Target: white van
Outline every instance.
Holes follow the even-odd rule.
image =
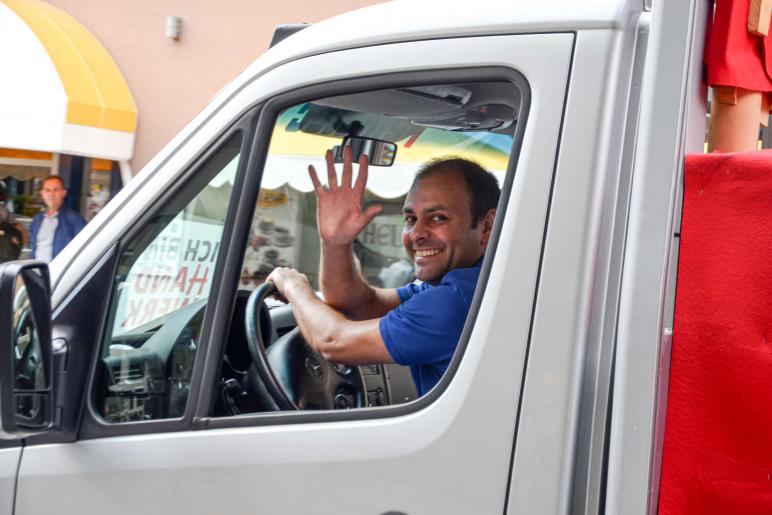
[[[702,42],[708,7],[703,1],[547,0],[540,2],[392,2],[355,11],[302,30],[269,50],[217,96],[78,236],[49,266],[20,262],[0,267],[0,512],[17,514],[258,513],[445,514],[652,513],[656,510],[674,272],[682,154],[702,149],[705,111],[699,101]],[[392,166],[371,167],[366,200],[383,204],[385,209],[360,236],[356,250],[364,275],[374,284],[396,286],[411,281],[410,265],[400,250],[401,206],[415,171],[428,159],[453,154],[475,159],[498,176],[503,192],[472,308],[450,366],[435,389],[420,398],[402,367],[377,365],[326,372],[336,380],[315,386],[302,359],[270,351],[295,326],[291,308],[271,303],[270,310],[247,312],[247,299],[274,266],[293,266],[317,282],[319,251],[314,198],[306,168],[347,136],[397,143]]]

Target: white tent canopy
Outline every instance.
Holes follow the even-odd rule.
[[[275,190],[288,186],[300,192],[310,192],[314,189],[308,171],[308,166],[313,164],[323,185],[327,185],[327,179],[326,164],[323,158],[298,155],[270,154],[267,158],[261,183],[261,189]],[[388,199],[396,198],[406,194],[420,165],[404,164],[396,164],[390,167],[369,167],[368,174],[367,190],[381,198]],[[212,180],[209,186],[216,188],[225,183],[233,184],[235,180],[238,158],[234,158],[220,174]],[[506,172],[502,170],[491,170],[501,185]],[[337,165],[338,182],[340,181],[341,165]],[[354,165],[354,181],[357,177],[358,166]]]
[[[261,188],[277,190],[286,184],[298,191],[309,192],[314,189],[308,173],[308,165],[314,166],[322,183],[327,184],[326,164],[323,158],[316,157],[276,154],[272,154],[268,156],[263,177],[261,183]],[[404,164],[395,164],[390,167],[369,167],[367,189],[379,197],[389,199],[399,197],[407,193],[421,164]],[[491,170],[502,185],[505,174],[504,170]],[[338,165],[338,180],[340,180],[341,165]],[[358,166],[355,166],[355,179]]]
[[[42,1],[18,0],[0,0],[0,68],[4,70],[0,86],[0,148],[22,149],[89,156],[121,161],[130,159],[133,152],[137,113],[133,98],[117,66],[97,39],[67,13]]]

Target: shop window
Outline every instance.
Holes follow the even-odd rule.
[[[87,175],[83,191],[82,207],[82,211],[84,218],[87,222],[93,219],[96,215],[107,203],[113,195],[113,193],[119,191],[122,186],[119,173],[117,173],[117,163],[113,161],[104,159],[90,159],[90,169]]]

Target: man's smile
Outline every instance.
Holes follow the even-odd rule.
[[[420,250],[415,250],[415,256],[418,257],[428,257],[436,255],[443,251],[441,250],[443,249],[424,249]]]

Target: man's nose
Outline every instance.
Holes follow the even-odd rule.
[[[427,238],[429,233],[428,228],[423,222],[419,220],[414,225],[410,234],[411,240],[414,241],[421,241]]]

